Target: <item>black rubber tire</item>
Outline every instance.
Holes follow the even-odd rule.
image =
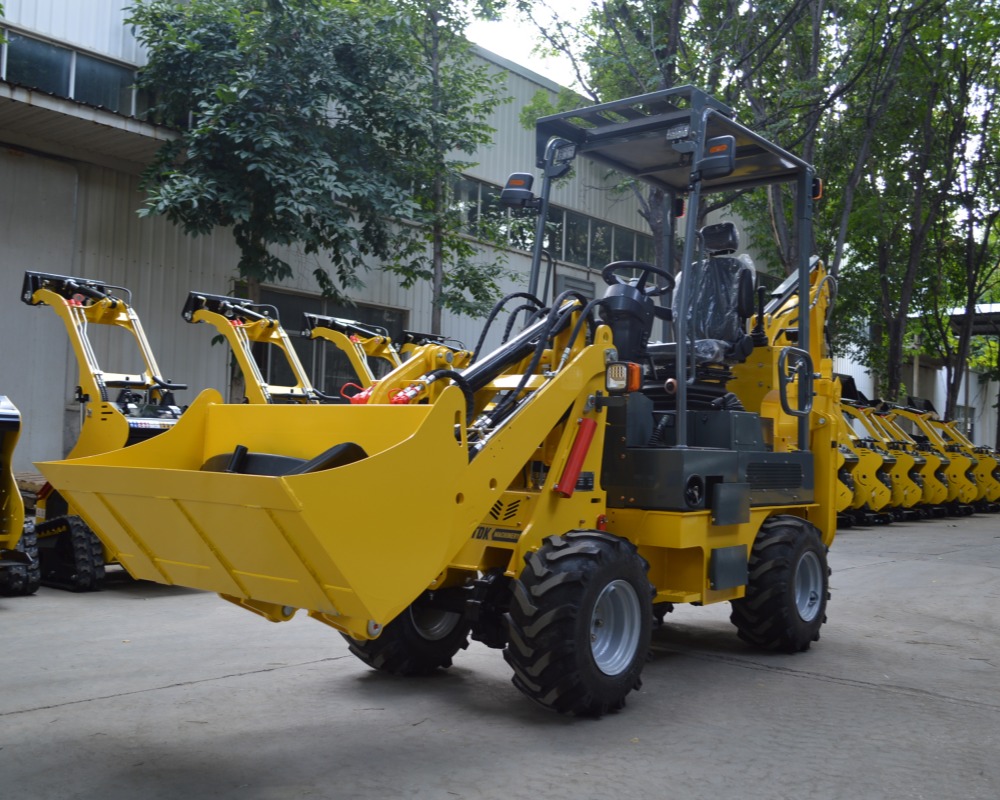
[[[457,652],[468,647],[469,624],[458,613],[411,606],[383,628],[378,638],[370,640],[357,640],[349,636],[344,636],[352,653],[371,668],[393,675],[406,676],[418,676],[430,674],[436,670],[450,667]]]
[[[744,599],[732,601],[731,620],[738,630],[739,637],[750,644],[766,650],[790,653],[805,651],[820,638],[820,628],[826,620],[826,609],[829,596],[829,569],[826,556],[827,550],[817,529],[802,518],[788,515],[775,515],[763,522],[754,543],[749,560],[749,578]]]
[[[32,557],[33,561],[31,565],[0,568],[0,595],[10,597],[31,595],[37,591],[40,585],[40,566],[38,558],[37,538],[32,522],[26,522],[21,536],[15,549],[25,553]]]
[[[511,606],[507,615],[508,643],[503,656],[514,672],[513,683],[519,690],[540,705],[564,714],[597,717],[624,707],[628,693],[641,687],[641,673],[648,655],[653,615],[653,589],[648,579],[648,565],[631,542],[601,531],[579,530],[546,538],[538,551],[525,555],[526,565],[518,579],[513,582]],[[609,615],[623,622],[618,628],[597,638],[603,620],[595,615],[600,598],[607,598],[609,589],[622,595],[624,613]],[[612,673],[601,669],[594,651],[609,635],[620,639]]]
[[[105,578],[104,546],[82,519],[73,515],[51,521],[47,521],[38,526],[38,534],[44,538],[47,531],[56,530],[51,542],[43,541],[39,548],[42,585],[78,592],[96,591]]]

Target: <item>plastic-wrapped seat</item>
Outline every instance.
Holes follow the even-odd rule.
[[[746,333],[746,320],[753,315],[756,274],[752,261],[748,255],[733,256],[739,245],[739,235],[733,222],[725,222],[704,227],[701,232],[704,250],[708,257],[678,275],[672,303],[673,319],[678,320],[682,312],[679,305],[682,281],[690,281],[688,289],[687,336],[697,364],[735,364],[744,361],[753,350],[752,338]],[[676,357],[676,342],[649,345],[649,354],[659,363]]]

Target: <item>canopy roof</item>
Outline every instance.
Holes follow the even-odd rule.
[[[563,138],[577,146],[577,153],[601,162],[627,175],[634,176],[674,194],[686,192],[689,187],[694,147],[690,135],[703,127],[705,139],[729,134],[735,137],[736,167],[731,175],[702,181],[702,192],[733,190],[778,182],[793,181],[809,167],[806,162],[761,137],[735,120],[733,110],[704,92],[691,86],[682,86],[648,94],[543,117],[536,122],[536,152],[541,167],[547,142],[553,137]]]

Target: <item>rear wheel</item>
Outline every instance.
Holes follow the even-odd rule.
[[[468,646],[469,625],[460,613],[414,603],[384,628],[378,638],[370,640],[358,640],[345,636],[352,653],[373,669],[391,674],[405,676],[426,675],[440,668],[451,667],[454,654]]]
[[[736,626],[741,639],[763,649],[792,653],[807,650],[820,636],[820,628],[826,620],[826,607],[829,596],[829,571],[826,555],[827,550],[817,529],[799,517],[778,514],[763,523],[754,543],[749,562],[749,579],[744,598],[732,602],[731,620]]]
[[[526,556],[526,566],[514,585],[508,620],[509,644],[503,655],[514,671],[513,684],[537,703],[567,715],[596,716],[623,708],[627,694],[641,686],[641,672],[647,656],[652,620],[652,588],[647,577],[648,566],[631,542],[603,532],[581,530],[547,538],[539,550]]]

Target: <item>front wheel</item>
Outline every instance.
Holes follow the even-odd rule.
[[[826,620],[826,607],[829,596],[829,570],[826,556],[827,550],[817,529],[801,518],[787,515],[778,515],[766,519],[757,535],[749,559],[749,579],[744,598],[732,602],[731,621],[736,625],[739,637],[750,644],[764,649],[790,653],[804,651],[820,638],[820,628]]]
[[[624,707],[627,694],[641,686],[640,676],[648,651],[653,613],[651,602],[653,591],[647,577],[648,566],[631,542],[600,531],[579,530],[547,538],[538,551],[527,555],[525,568],[513,585],[513,596],[507,617],[509,642],[503,657],[514,670],[513,685],[541,705],[561,713],[595,717]]]
[[[378,638],[370,640],[358,640],[345,635],[351,652],[371,668],[394,675],[407,676],[427,675],[440,668],[451,667],[454,654],[468,646],[469,624],[460,613],[414,603],[384,627]]]
[[[37,536],[32,522],[26,522],[24,529],[16,547],[17,550],[26,554],[32,559],[30,564],[0,568],[0,596],[25,596],[33,594],[37,591],[40,585],[40,570],[38,557]]]

